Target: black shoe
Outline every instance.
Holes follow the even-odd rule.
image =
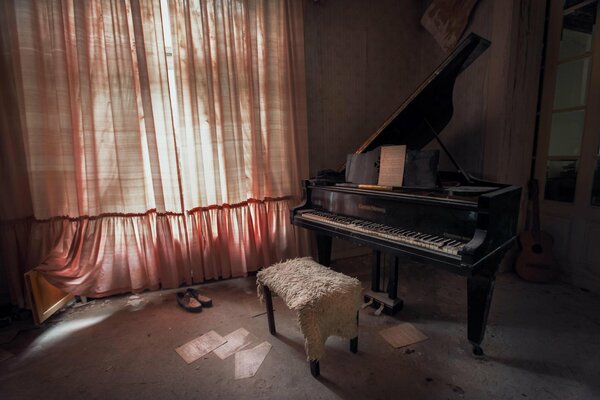
[[[188,288],[186,293],[188,293],[193,297],[204,307],[211,307],[212,305],[212,299],[204,295],[200,294],[197,290],[192,288]]]
[[[202,312],[203,305],[187,291],[185,292],[180,292],[176,293],[176,297],[178,305],[188,312],[197,313]]]

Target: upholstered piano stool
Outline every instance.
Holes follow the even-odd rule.
[[[272,293],[280,296],[288,307],[296,312],[301,330],[305,338],[305,348],[312,375],[317,378],[320,373],[319,361],[324,354],[324,347],[326,339],[333,335],[350,339],[350,351],[356,354],[358,346],[358,312],[361,302],[361,286],[358,280],[332,270],[319,264],[308,257],[295,259],[273,265],[259,272],[257,276],[258,295],[262,302],[266,303],[267,314],[270,333],[276,336],[276,332],[272,302]]]

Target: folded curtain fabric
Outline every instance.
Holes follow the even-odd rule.
[[[302,16],[301,2],[219,0],[198,2],[137,0],[106,0],[68,1],[12,0],[0,4],[0,73],[7,78],[0,81],[1,179],[8,185],[0,195],[0,262],[8,279],[12,301],[22,306],[22,273],[37,267],[51,283],[76,294],[95,296],[148,288],[167,287],[221,277],[239,276],[275,261],[307,251],[305,239],[288,223],[289,208],[300,196],[300,181],[307,173]]]

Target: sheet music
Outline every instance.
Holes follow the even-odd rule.
[[[403,185],[404,169],[406,154],[406,145],[400,145],[398,146],[386,146],[381,148],[380,167],[378,185],[385,186],[394,186],[398,187]]]

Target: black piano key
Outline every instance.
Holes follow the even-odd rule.
[[[411,242],[418,245],[429,246],[433,246],[443,251],[450,252],[455,251],[465,244],[456,240],[414,231],[404,228],[399,228],[375,222],[363,220],[342,215],[338,215],[318,210],[315,210],[310,213],[322,219],[340,225],[346,225],[351,229],[357,229],[382,235],[395,237],[395,240]]]

